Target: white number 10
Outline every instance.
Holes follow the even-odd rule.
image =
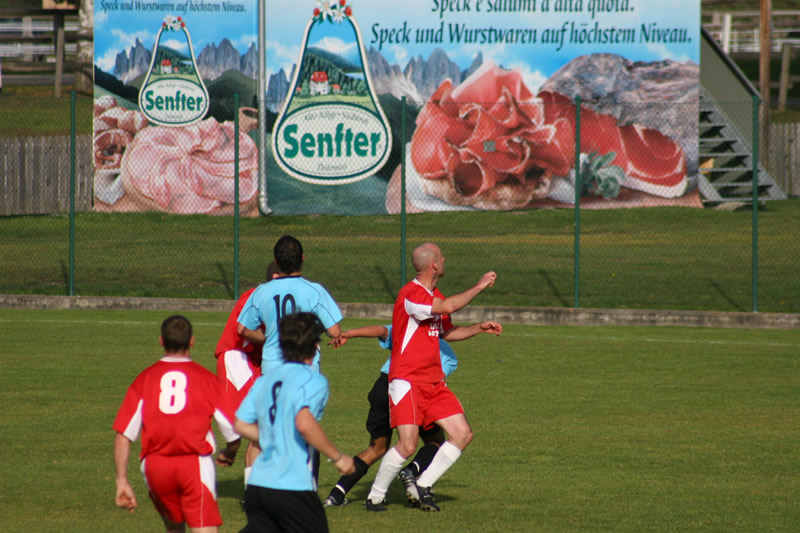
[[[187,379],[184,373],[177,371],[171,371],[166,373],[162,376],[160,384],[161,388],[161,393],[159,396],[159,409],[166,414],[175,414],[181,411],[186,405],[186,395]]]

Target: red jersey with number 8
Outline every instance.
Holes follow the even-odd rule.
[[[237,438],[232,426],[234,411],[216,375],[188,358],[165,356],[161,360],[142,371],[130,386],[113,424],[113,429],[133,441],[142,433],[141,458],[154,454],[171,456],[180,455],[209,455],[215,451],[215,441],[211,426],[212,416],[216,421],[227,443]]]
[[[436,288],[431,292],[416,280],[412,280],[401,289],[394,306],[392,321],[392,350],[389,374],[389,380],[400,379],[419,384],[428,383],[437,383],[445,379],[441,364],[439,345],[439,337],[453,327],[449,315],[432,314],[433,298],[445,299],[444,295]]]

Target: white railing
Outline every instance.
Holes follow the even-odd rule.
[[[39,37],[52,36],[54,31],[53,17],[48,17],[30,16],[32,17],[0,18],[0,37],[6,38],[0,44],[0,58],[10,58],[45,55],[52,56],[49,60],[55,61],[53,44],[45,42],[14,42],[6,39],[10,37]],[[79,28],[78,16],[66,16],[64,24],[65,32],[77,32]],[[65,54],[77,54],[77,44],[68,42],[65,45]]]
[[[737,11],[735,12],[716,12],[704,15],[704,27],[720,45],[726,53],[746,52],[751,53],[760,53],[760,11]],[[800,11],[772,11],[771,50],[775,52],[781,52],[784,43],[800,48]]]

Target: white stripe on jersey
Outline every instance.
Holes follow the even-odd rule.
[[[212,454],[216,452],[216,442],[215,437],[213,432],[210,428],[206,435],[205,440],[211,447],[212,449]]]
[[[214,418],[216,421],[219,429],[225,439],[226,442],[231,442],[240,438],[240,437],[234,430],[233,426],[224,414],[217,408],[214,413]]]
[[[123,434],[127,438],[131,441],[134,441],[138,439],[142,426],[142,419],[143,399],[140,399],[137,405],[137,408],[134,414],[131,418]]]
[[[404,335],[401,346],[401,353],[404,351],[422,321],[432,317],[432,306],[428,305],[418,304],[406,299],[404,307],[406,312],[409,316],[409,320]]]

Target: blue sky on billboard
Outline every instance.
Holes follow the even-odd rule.
[[[165,14],[171,14],[183,17],[192,36],[192,44],[197,55],[208,44],[218,45],[223,38],[227,38],[240,53],[244,54],[250,46],[257,41],[257,23],[256,0],[237,0],[237,4],[242,4],[250,16],[239,13],[223,16],[215,13],[209,14],[176,11],[168,13],[161,11],[104,11],[95,7],[95,63],[106,72],[113,71],[117,54],[123,51],[128,52],[138,39],[147,49],[151,50]],[[184,41],[166,39],[161,43],[174,46],[177,51],[189,52]]]
[[[699,62],[700,0],[674,0],[663,2],[648,0],[549,0],[549,11],[543,11],[545,1],[513,2],[497,0],[471,0],[469,11],[442,12],[442,6],[452,4],[438,0],[406,0],[401,3],[388,3],[378,0],[348,2],[360,27],[365,49],[377,48],[390,64],[397,64],[402,70],[413,57],[428,58],[434,49],[441,47],[461,69],[466,69],[480,51],[485,59],[521,73],[531,88],[537,87],[559,68],[577,56],[593,53],[613,53],[634,61],[657,61],[667,59]],[[97,65],[105,71],[112,72],[118,53],[131,49],[137,39],[151,50],[165,12],[103,10],[100,3],[95,14],[95,55]],[[267,35],[267,76],[283,68],[288,77],[299,56],[304,29],[318,2],[314,0],[263,0],[266,5]],[[217,45],[226,37],[242,55],[257,38],[257,0],[238,0],[246,12],[225,14],[194,11],[170,13],[185,17],[196,54],[209,44]],[[528,30],[537,29],[536,43],[466,42],[464,31],[499,30]],[[357,55],[356,47],[350,35],[337,36],[336,24],[326,24],[325,38],[310,40],[310,44],[351,59]],[[634,30],[631,42],[579,44],[580,32],[591,31],[597,24],[602,31]],[[440,42],[417,42],[417,31],[439,32]],[[582,5],[581,12],[555,11],[557,5]],[[591,11],[594,5],[626,7],[618,11]],[[674,42],[672,29],[685,32],[685,42]],[[526,12],[517,7],[524,4],[536,6],[536,10]],[[557,38],[544,43],[546,30]],[[182,51],[186,44],[175,40],[176,50]],[[508,10],[489,9],[491,5],[504,5]],[[395,39],[380,39],[394,30]],[[652,37],[663,33],[666,39]],[[652,38],[644,39],[645,32]]]
[[[469,11],[441,12],[442,6],[450,3],[434,0],[407,0],[401,4],[362,0],[350,3],[354,16],[360,27],[365,48],[378,48],[386,60],[403,68],[415,57],[428,58],[434,49],[441,47],[460,68],[467,69],[479,52],[499,65],[519,71],[530,87],[537,87],[558,69],[575,57],[592,53],[613,53],[634,61],[650,62],[668,59],[699,63],[700,0],[673,0],[666,2],[647,0],[619,0],[549,1],[550,10],[544,13],[542,0],[526,3],[537,7],[537,11],[488,11],[488,5],[522,6],[523,2],[499,2],[495,0],[482,0],[482,12],[477,11],[478,0],[471,1]],[[282,67],[288,76],[298,57],[302,33],[316,3],[293,0],[267,0],[267,70],[270,75]],[[503,30],[537,29],[536,43],[466,42],[464,30],[489,30],[493,28]],[[623,42],[599,44],[578,41],[595,28]],[[340,54],[346,54],[348,42],[330,38],[322,42],[310,41],[312,45]],[[440,42],[417,43],[417,30],[441,36]],[[582,5],[581,12],[555,11],[555,5]],[[557,37],[557,41],[543,42],[546,30]],[[270,12],[281,12],[281,17],[269,18]],[[612,6],[609,12],[595,6],[601,5]],[[393,29],[395,38],[387,38]],[[615,11],[614,6],[627,8]],[[390,4],[398,9],[386,9]]]

